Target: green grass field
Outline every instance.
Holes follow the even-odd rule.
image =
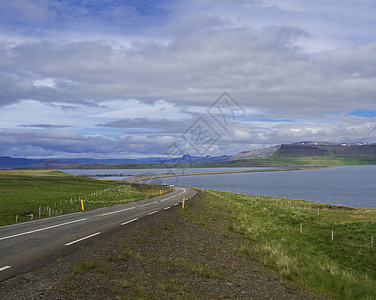
[[[34,219],[39,218],[39,210],[42,218],[45,217],[73,212],[81,210],[81,199],[84,199],[84,208],[89,209],[148,198],[159,194],[160,188],[151,186],[133,185],[122,185],[112,181],[100,181],[88,178],[76,177],[59,171],[31,170],[0,170],[0,226],[14,224],[18,214],[18,222],[30,221],[32,217],[24,215],[33,214]]]
[[[320,294],[341,299],[376,299],[376,248],[371,248],[371,236],[376,237],[376,209],[357,209],[340,206],[325,205],[304,201],[276,198],[243,195],[214,191],[208,191],[206,195],[205,203],[206,207],[201,213],[190,214],[189,208],[184,211],[185,217],[196,222],[221,231],[225,236],[229,231],[235,233],[243,240],[244,246],[238,250],[240,255],[244,255],[278,272],[282,280],[292,281],[303,287]]]

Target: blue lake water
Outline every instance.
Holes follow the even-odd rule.
[[[171,168],[151,169],[68,169],[66,170],[62,169],[61,171],[77,176],[87,176],[92,177],[97,179],[108,180],[116,180],[124,178],[131,176],[142,175],[158,174],[167,173],[173,173],[178,174],[192,172],[204,172],[217,171],[240,170],[267,169],[269,168],[251,167],[245,168],[209,168],[175,169]],[[95,175],[109,175],[113,174],[115,176],[108,176],[104,177]]]
[[[159,184],[163,183],[217,190],[256,195],[261,195],[287,198],[308,200],[328,204],[345,205],[355,207],[376,208],[376,165],[368,165],[366,166],[339,166],[334,168],[324,169],[293,171],[248,173],[209,175],[203,175],[176,177],[147,181],[151,183]],[[132,175],[139,174],[152,173],[157,174],[162,173],[166,173],[166,169],[152,170],[81,170],[92,172],[97,175],[99,171],[108,172],[107,174],[137,172]],[[220,168],[210,169],[190,169],[195,172],[220,170]],[[64,170],[74,175],[81,175],[80,170]],[[222,168],[226,170],[236,169],[234,168]],[[176,174],[183,171],[176,170]]]

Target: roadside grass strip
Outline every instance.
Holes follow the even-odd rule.
[[[206,198],[207,206],[203,213],[188,216],[193,219],[199,219],[200,223],[218,227],[218,220],[228,219],[226,231],[234,233],[241,237],[247,246],[240,252],[249,253],[250,258],[277,272],[282,280],[289,280],[320,294],[341,299],[376,299],[376,265],[375,260],[376,250],[373,246],[373,236],[376,236],[376,209],[360,209],[343,206],[327,205],[306,201],[260,196],[253,196],[214,191],[208,191]],[[190,214],[188,209],[185,213]]]

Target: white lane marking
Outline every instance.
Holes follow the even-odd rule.
[[[156,201],[154,202],[142,205],[143,207],[151,205],[158,203]]]
[[[163,209],[166,210],[167,210],[171,208],[170,206],[165,208]]]
[[[10,266],[5,266],[0,268],[0,272],[3,271],[7,270],[8,269],[12,267]]]
[[[157,213],[159,211],[155,211],[148,213],[148,215],[151,215]]]
[[[174,206],[176,206],[180,203],[175,203]]]
[[[104,216],[113,214],[129,210],[133,209],[136,207],[132,207],[124,209],[123,209],[107,213],[101,214],[101,216]]]
[[[0,238],[0,240],[3,240],[20,236],[42,231],[58,227],[71,224],[74,223],[86,220],[86,218],[82,218],[84,219],[81,219],[64,223],[59,224],[43,228],[30,231],[17,234]]]
[[[121,225],[125,225],[135,221],[139,219],[138,218],[134,218],[134,219],[127,221],[123,223],[121,223]]]
[[[7,225],[6,226],[7,228],[14,227],[22,227],[29,226],[32,221],[33,223],[31,224],[34,224],[48,221],[60,218],[66,218],[70,216],[81,214],[82,216],[82,212],[74,212],[76,213],[72,213],[55,216],[50,217],[46,218],[39,219],[27,222],[23,222],[15,224]]]
[[[162,199],[161,202],[166,201],[172,198],[164,198],[166,199]]]
[[[93,234],[82,238],[71,242],[64,245],[67,246],[71,245],[73,244],[84,240],[100,234],[102,232],[98,232]]]

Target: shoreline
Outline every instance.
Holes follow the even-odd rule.
[[[173,177],[187,176],[206,175],[229,174],[242,173],[265,172],[289,171],[308,170],[316,169],[333,168],[333,166],[308,166],[306,167],[302,166],[297,167],[288,167],[268,169],[244,170],[239,170],[217,171],[198,172],[180,173],[168,173],[148,175],[134,176],[125,178],[118,181],[127,184],[136,183],[141,181],[155,179]]]

